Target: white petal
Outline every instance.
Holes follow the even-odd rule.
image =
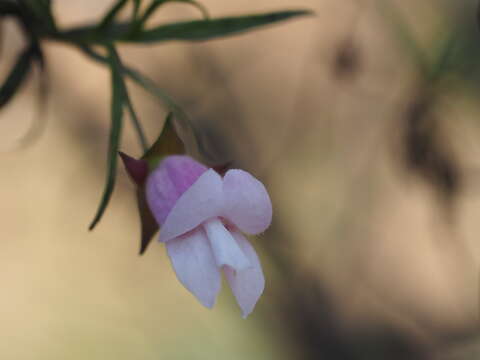
[[[167,251],[178,279],[190,292],[192,292],[203,305],[209,308],[213,307],[218,293],[221,286],[221,276],[219,270],[216,265],[210,245],[203,229],[201,228],[190,233],[172,240],[166,243]]]
[[[245,270],[251,266],[250,262],[230,233],[218,218],[214,218],[209,220],[203,224],[206,233],[212,248],[216,263],[219,268],[223,266],[227,265],[237,271]]]
[[[257,234],[266,230],[271,223],[272,215],[272,204],[266,189],[263,184],[247,172],[238,169],[228,170],[223,180],[224,202],[224,214],[225,218],[232,222],[242,231],[248,234]]]
[[[210,218],[218,216],[221,212],[223,195],[222,190],[222,179],[212,168],[201,175],[197,180],[178,200],[168,215],[161,229],[159,239],[163,242],[173,239],[193,229],[206,220]]]
[[[253,266],[245,270],[236,272],[232,269],[228,267],[224,268],[225,275],[240,307],[244,318],[248,316],[253,310],[256,303],[263,292],[265,284],[265,280],[259,259],[254,249],[247,239],[243,235],[238,232],[232,232],[233,236],[239,245],[243,252],[248,258],[252,265]]]

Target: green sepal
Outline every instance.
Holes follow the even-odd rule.
[[[174,125],[174,117],[171,111],[166,117],[163,128],[158,138],[146,153],[141,157],[148,162],[149,170],[153,171],[164,157],[175,154],[182,154],[185,152],[185,148],[184,144],[178,135]]]

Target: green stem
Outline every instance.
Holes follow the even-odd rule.
[[[127,66],[123,65],[123,73],[140,86],[153,95],[162,100],[162,101],[175,116],[178,121],[178,124],[185,130],[190,129],[191,132],[195,140],[198,151],[206,158],[211,161],[215,159],[209,155],[209,151],[201,136],[199,130],[192,122],[184,111],[160,88],[156,85],[154,81],[145,76],[135,69]],[[80,46],[80,50],[92,59],[104,64],[108,63],[108,58],[99,54],[87,46]]]
[[[136,113],[134,110],[133,105],[127,91],[125,95],[126,99],[126,105],[127,109],[129,112],[131,120],[137,134],[140,145],[142,148],[143,152],[146,152],[149,148],[147,139],[146,138],[145,133]]]

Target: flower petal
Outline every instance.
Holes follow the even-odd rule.
[[[237,271],[241,271],[250,267],[251,265],[248,259],[230,233],[218,218],[207,220],[203,225],[213,251],[214,256],[217,266],[220,268],[226,265]]]
[[[227,172],[224,178],[223,186],[224,196],[224,216],[241,230],[248,234],[257,234],[266,230],[271,223],[272,215],[272,205],[268,194],[263,184],[248,173],[242,170],[234,169]]]
[[[263,292],[265,284],[265,280],[259,259],[254,249],[247,239],[243,235],[236,231],[231,233],[240,247],[249,260],[252,266],[245,270],[236,272],[228,266],[224,268],[225,275],[240,307],[242,311],[242,316],[245,318],[252,312],[255,305]]]
[[[214,170],[210,169],[201,175],[198,179],[178,200],[168,215],[160,231],[160,241],[165,242],[181,235],[193,229],[209,218],[217,217],[221,213],[222,203],[222,179]]]
[[[168,215],[178,200],[184,192],[190,188],[207,169],[206,167],[188,156],[175,155],[166,157],[154,171],[148,176],[146,186],[146,194],[149,206],[152,213],[160,226],[164,223]]]
[[[203,229],[199,229],[170,241],[166,245],[167,251],[178,279],[202,304],[208,308],[212,308],[215,302],[216,298],[221,286],[221,278],[219,270],[216,265],[210,245]]]

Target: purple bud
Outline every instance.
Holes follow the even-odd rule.
[[[175,155],[166,157],[152,173],[148,177],[146,187],[146,195],[149,206],[156,219],[159,224],[163,224],[165,220],[179,198],[204,172],[208,170],[205,166],[188,156]]]

